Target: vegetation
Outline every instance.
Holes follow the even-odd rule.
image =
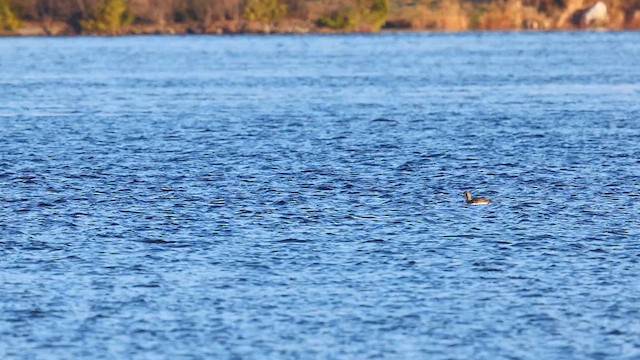
[[[326,27],[337,30],[343,30],[350,31],[354,30],[361,31],[377,31],[385,24],[390,12],[390,0],[358,0],[355,5],[347,4],[329,13],[317,21],[318,26],[322,27]]]
[[[11,31],[16,29],[20,26],[21,22],[19,18],[15,15],[12,9],[11,3],[7,0],[0,0],[0,31],[2,30]]]
[[[64,34],[85,33],[108,34],[137,33],[188,33],[289,32],[324,32],[341,31],[376,32],[382,28],[447,31],[483,30],[564,29],[597,26],[613,29],[640,29],[640,0],[603,0],[607,7],[607,17],[595,23],[582,21],[582,15],[598,0],[0,0],[0,33],[44,34]]]
[[[327,15],[321,18],[317,22],[318,26],[323,27],[327,27],[336,30],[341,30],[350,31],[356,29],[359,23],[360,19],[360,14],[358,10],[350,6],[345,6],[333,11]]]
[[[364,21],[372,27],[372,30],[377,31],[385,24],[388,17],[390,13],[390,0],[359,0],[359,8],[362,14]]]
[[[87,32],[96,33],[117,34],[123,25],[128,25],[133,22],[132,16],[128,13],[127,4],[127,0],[102,0],[96,13],[95,18],[81,21],[82,29]]]
[[[265,23],[273,23],[284,18],[286,16],[288,8],[286,4],[276,0],[248,0],[244,13],[244,18],[250,21],[257,21]]]

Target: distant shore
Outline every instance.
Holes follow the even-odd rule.
[[[234,0],[197,2],[182,0],[81,0],[70,2],[0,0],[0,36],[157,35],[205,34],[210,35],[237,34],[333,34],[389,32],[467,32],[490,31],[559,31],[604,30],[615,31],[640,30],[640,3],[635,0],[376,0],[338,0],[325,2],[317,0]]]
[[[153,25],[132,25],[125,27],[114,33],[80,32],[65,22],[27,22],[17,30],[0,32],[0,37],[47,37],[66,36],[70,37],[81,36],[124,36],[147,35],[249,35],[294,34],[300,35],[307,34],[361,34],[374,33],[370,31],[359,31],[337,30],[317,27],[312,24],[294,23],[269,25],[256,23],[214,24],[207,27],[197,24],[174,24],[161,26]],[[509,28],[483,29],[451,29],[399,27],[389,26],[376,31],[380,33],[414,33],[425,32],[444,33],[483,32],[498,32],[502,31],[519,32],[579,31],[636,31],[640,29],[635,27],[615,28],[600,27],[576,28],[561,27],[555,28],[523,28],[519,29]]]

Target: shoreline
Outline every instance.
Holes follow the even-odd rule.
[[[54,3],[50,0],[33,0],[28,3],[21,0],[0,0],[0,37],[94,36],[177,35],[259,35],[282,34],[354,34],[385,33],[447,33],[585,31],[640,31],[640,4],[635,0],[565,0],[559,1],[541,0],[503,0],[497,1],[441,0],[435,2],[424,0],[409,3],[403,0],[339,0],[336,4],[313,0],[226,0],[222,3],[214,2],[194,2],[190,0],[99,0],[82,0]],[[180,2],[181,6],[171,5],[174,1]],[[165,6],[158,10],[154,4]],[[49,8],[43,5],[47,1]]]
[[[257,24],[243,24],[233,29],[221,25],[213,26],[209,29],[196,29],[194,24],[176,24],[169,26],[130,25],[116,33],[90,33],[76,32],[69,24],[61,22],[52,23],[36,22],[28,22],[22,27],[13,31],[0,32],[0,38],[45,37],[100,37],[155,36],[260,36],[283,35],[356,35],[395,34],[455,34],[474,33],[478,34],[487,33],[578,33],[609,32],[613,33],[634,32],[640,31],[638,28],[609,28],[605,27],[591,28],[569,28],[563,27],[539,29],[529,29],[525,28],[519,29],[510,28],[500,29],[449,29],[383,28],[376,32],[354,31],[335,30],[310,26],[306,27],[276,26]]]

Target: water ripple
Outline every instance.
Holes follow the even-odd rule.
[[[107,39],[3,39],[0,43],[0,250],[1,358],[240,358],[629,359],[640,357],[640,282],[636,281],[640,259],[639,193],[640,83],[638,34],[417,34],[368,36],[127,38]],[[467,207],[461,193],[466,190],[495,200],[490,207]]]

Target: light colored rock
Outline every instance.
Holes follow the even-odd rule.
[[[584,12],[582,19],[582,26],[598,26],[602,25],[607,22],[609,18],[606,3],[599,1]]]
[[[28,24],[16,30],[16,34],[22,36],[44,36],[48,35],[44,28],[41,26],[35,26],[31,24]]]

